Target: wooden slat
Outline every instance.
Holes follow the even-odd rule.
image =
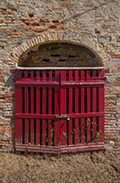
[[[104,115],[103,117],[99,117],[99,123],[98,121],[99,125],[98,123],[99,127],[98,130],[99,128],[99,142],[104,142]],[[104,110],[104,87],[100,87],[99,90],[99,99],[98,103],[99,107],[99,112],[103,112]]]
[[[52,114],[52,89],[53,88],[49,87],[48,92],[48,114]],[[52,136],[51,138],[52,130],[52,120],[49,119],[48,122],[48,144],[51,145],[52,145]]]
[[[75,87],[79,86],[80,87],[86,87],[95,86],[99,86],[104,84],[104,81],[100,80],[102,81],[99,81],[89,80],[89,82],[87,81],[77,81],[79,82],[75,81],[71,82],[71,83],[67,81],[62,81],[61,84],[62,87],[66,87],[66,85],[69,87],[74,86]],[[83,72],[85,71],[80,71]]]
[[[20,70],[16,70],[15,73],[15,83],[18,79],[19,82],[22,78],[22,71]]]
[[[34,119],[32,119],[34,118],[30,119],[30,143],[33,144],[34,144]],[[34,89],[35,88],[31,87],[31,94],[30,98],[31,102],[31,114],[34,114]]]
[[[79,120],[77,117],[75,120],[75,144],[78,144],[79,138]],[[79,88],[77,88],[79,87],[75,88],[75,104],[74,109],[75,107],[75,113],[78,113],[79,109],[78,110],[79,106],[79,99],[78,101],[79,95]],[[79,81],[79,75],[78,77],[79,72],[77,71],[75,71],[75,81]]]
[[[28,144],[29,130],[29,128],[28,119],[25,119],[24,124],[24,143],[27,144]],[[24,87],[24,104],[23,104],[25,107],[25,113],[28,113],[29,104],[28,101],[28,87],[26,87],[28,86]],[[24,71],[24,78],[27,79],[28,77],[28,71]]]
[[[42,87],[42,113],[45,114],[46,114],[46,87]],[[43,119],[42,122],[42,145],[45,145],[46,143],[46,120]],[[42,76],[43,81],[46,81],[46,71],[43,71],[43,78]]]
[[[96,87],[92,87],[92,112],[96,112],[97,110],[97,105],[96,107],[97,104],[97,100],[96,102],[97,98],[97,88]],[[92,120],[92,142],[95,143],[96,143],[96,117],[93,117]],[[96,71],[92,71],[93,78],[94,77],[96,77]]]
[[[51,115],[52,113],[52,87],[49,87],[48,90],[48,114]],[[48,119],[48,145],[52,145],[52,134],[51,136],[52,132],[52,120]],[[52,80],[52,71],[49,71],[49,82],[53,81]]]
[[[15,90],[15,113],[22,113],[22,88],[20,87],[16,87]],[[22,144],[22,119],[15,119],[15,143],[18,144]]]
[[[104,78],[104,76],[105,70],[98,70],[98,80],[100,78]]]
[[[31,114],[34,114],[34,91],[33,87],[30,87],[30,108]],[[32,119],[34,118],[30,119],[30,143],[33,144],[34,144],[34,119]],[[30,71],[30,80],[33,81],[34,81],[34,72],[32,71]]]
[[[39,82],[38,80],[37,82],[31,81],[16,81],[16,86],[22,86],[20,87],[25,86],[31,87],[31,86],[35,87],[40,86],[40,87],[44,86],[48,86],[46,87],[50,86],[54,87],[55,86],[59,86],[59,82],[57,81],[50,81],[52,82],[44,81],[45,82],[41,81]],[[42,78],[41,77],[41,79],[42,79]]]
[[[34,71],[30,71],[30,78],[31,82],[29,83],[31,83],[35,81],[34,76]]]
[[[33,118],[38,119],[36,118],[47,119],[54,119],[55,118],[55,114],[48,114],[50,115],[46,114],[25,114],[19,113],[21,114],[17,113],[15,114],[16,118]],[[68,117],[73,118],[80,118],[95,117],[102,117],[104,114],[104,112],[96,112],[90,113],[92,112],[88,113],[79,113],[73,114],[73,113],[68,115],[70,116]]]
[[[28,132],[29,128],[28,123],[28,119],[25,119],[25,125],[24,138],[25,138],[24,141],[26,145],[28,142],[28,136],[29,130]],[[28,87],[23,88],[25,89],[24,92],[24,96],[25,100],[24,103],[25,101],[24,107],[25,105],[25,113],[28,113]]]
[[[82,144],[84,145],[79,144],[68,146],[70,145],[66,146],[66,145],[61,146],[61,152],[63,153],[70,152],[74,152],[72,151],[77,152],[77,151],[82,152],[90,151],[99,150],[105,150],[104,145],[104,143],[100,143],[96,144]],[[34,146],[32,145],[30,146],[25,144],[23,145],[16,145],[15,147],[17,151],[26,151],[27,148],[29,152],[39,152],[44,153],[44,152],[53,154],[52,153],[58,154],[57,153],[59,154],[60,153],[59,148],[60,147],[51,146],[53,147],[49,146],[41,146],[43,145],[39,146],[35,145]]]
[[[46,87],[43,87],[42,90],[42,98],[43,96],[42,103],[42,110],[43,114],[46,114]],[[45,145],[46,143],[46,121],[44,118],[42,121],[42,144]]]
[[[15,86],[15,114],[18,112],[22,113],[22,104],[23,106],[22,102],[23,104],[22,97],[22,87],[16,87],[16,84]],[[22,138],[23,140],[22,131],[22,119],[15,119],[15,145],[18,144],[22,144]],[[22,71],[16,71],[15,77],[15,81],[18,80],[20,80],[22,77]],[[16,148],[15,150],[16,154],[20,155],[20,151],[16,151]]]
[[[74,145],[67,147],[69,146],[63,147],[61,145],[61,154],[64,153],[74,152],[76,155],[76,152],[88,152],[87,154],[90,155],[89,151],[90,152],[91,151],[101,151],[101,150],[105,151],[104,144],[98,145],[97,147],[97,144],[90,144],[84,145],[86,144],[82,145],[78,145],[80,144],[76,145],[78,144]]]
[[[81,87],[81,113],[84,113],[85,109],[85,88],[83,87]],[[84,130],[85,126],[84,124],[85,120],[84,118],[81,118],[81,144],[84,144],[85,142],[85,134]],[[85,75],[84,71],[81,71],[81,81],[84,81],[85,79]]]
[[[36,80],[37,82],[40,81],[40,71],[36,71]]]
[[[71,88],[69,88],[68,92],[69,90],[69,114],[72,114],[73,110],[72,112],[73,106],[73,89]],[[72,143],[72,119],[71,118],[69,119],[68,128],[69,128],[68,131],[68,144],[71,145]],[[70,82],[73,81],[72,71],[69,71],[69,80]]]
[[[99,112],[104,112],[104,85],[103,83],[102,87],[99,87],[98,92],[98,108]],[[99,117],[98,120],[97,124],[98,122],[98,128],[99,138],[99,142],[104,142],[104,115],[103,117]],[[98,78],[104,77],[104,69],[103,71],[99,70],[98,73]]]
[[[66,101],[66,88],[60,88],[60,115],[65,114],[66,114],[66,106],[67,108]],[[60,143],[61,145],[65,145],[66,143],[66,131],[67,133],[66,128],[66,121],[67,123],[66,119],[61,119],[60,122]],[[61,71],[61,81],[66,81],[66,71]]]
[[[18,113],[22,113],[22,106],[23,104],[22,101],[23,103],[22,98],[22,87],[16,87],[16,84],[15,86],[15,114]],[[15,144],[22,144],[22,137],[23,139],[22,134],[22,119],[15,119]],[[22,78],[22,71],[18,71],[18,69],[15,74],[15,81],[17,80],[21,80]]]
[[[90,118],[87,118],[87,143],[90,143],[91,139],[91,123]],[[87,87],[87,100],[86,98],[87,102],[86,100],[87,104],[87,113],[91,112],[90,111],[90,105],[91,107],[90,99],[90,87]],[[90,71],[86,71],[86,80],[89,81],[90,79]]]
[[[54,108],[55,114],[59,114],[59,87],[55,87],[54,98]],[[54,132],[55,130],[54,137],[54,142],[56,147],[59,143],[59,135],[60,135],[59,131],[60,133],[59,128],[59,121],[60,120],[56,119],[54,125]],[[59,71],[55,71],[55,78],[58,78],[59,76]]]
[[[40,114],[40,87],[36,87],[36,114]],[[36,119],[36,145],[40,144],[40,119]],[[39,77],[39,72],[38,75]]]

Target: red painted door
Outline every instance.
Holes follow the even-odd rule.
[[[80,151],[86,151],[99,150],[104,149],[104,72],[102,71],[77,70],[59,71],[23,71],[17,70],[15,74],[15,139],[16,143],[15,144],[16,151],[23,151],[47,153],[62,153]]]
[[[60,74],[60,141],[61,153],[73,152],[82,151],[92,151],[103,150],[104,148],[104,72],[102,71],[78,70],[74,70],[76,71],[61,71]]]

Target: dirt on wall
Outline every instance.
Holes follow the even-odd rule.
[[[54,157],[50,157],[49,159],[46,155],[40,156],[30,156],[30,155],[26,157],[23,155],[22,156],[9,153],[8,154],[4,153],[0,154],[0,183],[23,183],[21,182],[30,183],[84,183],[120,183],[120,154],[116,154],[108,153],[105,152],[104,154],[98,154],[96,153],[89,156],[86,154],[73,155],[72,157],[67,156],[63,158],[57,159]]]

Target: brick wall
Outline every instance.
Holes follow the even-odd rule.
[[[13,74],[10,73],[10,70],[15,68],[19,63],[21,58],[23,59],[27,52],[28,52],[32,49],[36,49],[36,45],[49,41],[70,41],[87,46],[93,50],[102,60],[105,69],[109,69],[110,72],[105,75],[107,76],[105,91],[105,142],[107,150],[120,151],[120,79],[120,10],[120,0],[91,0],[87,1],[83,0],[80,1],[76,0],[72,1],[60,0],[46,0],[41,1],[37,0],[15,0],[11,1],[7,0],[1,0],[0,3],[0,151],[10,151],[14,146],[14,82],[12,82]]]

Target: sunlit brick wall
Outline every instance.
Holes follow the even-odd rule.
[[[106,74],[105,101],[105,145],[108,150],[120,151],[120,0],[91,0],[87,1],[81,0],[68,1],[64,0],[41,0],[43,1],[35,0],[1,0],[0,3],[0,151],[8,151],[13,149],[14,145],[14,123],[15,125],[14,116],[14,89],[13,74],[10,73],[10,70],[15,68],[18,63],[19,57],[21,51],[20,46],[22,43],[27,43],[28,49],[36,44],[34,37],[39,37],[39,42],[59,40],[78,42],[90,47],[101,57],[104,64],[104,69],[109,69],[109,73]],[[27,49],[25,44],[22,44],[22,52],[26,51]],[[29,40],[32,40],[30,44]]]

